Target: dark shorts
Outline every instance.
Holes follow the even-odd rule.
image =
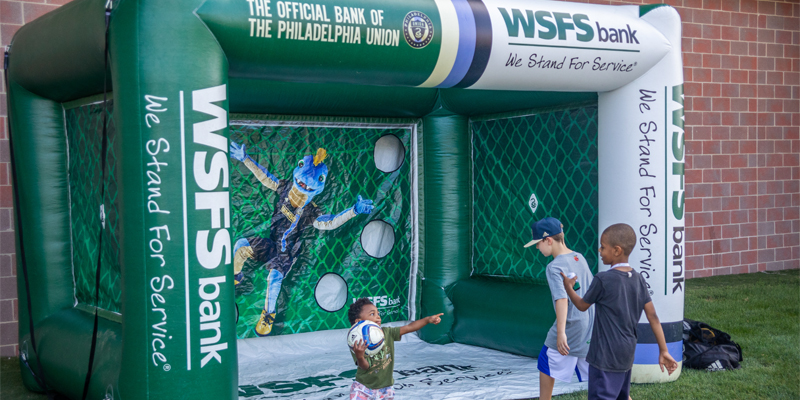
[[[249,237],[248,240],[253,250],[255,260],[263,265],[267,269],[276,269],[286,276],[293,266],[295,259],[287,252],[280,252],[280,245],[269,238],[253,237]],[[294,247],[299,249],[299,242]]]
[[[624,372],[608,372],[600,370],[590,365],[589,370],[588,397],[591,400],[628,400],[630,391],[631,370]]]

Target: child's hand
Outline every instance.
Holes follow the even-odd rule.
[[[563,283],[566,291],[569,293],[570,290],[573,290],[574,285],[577,280],[577,275],[571,279],[566,276],[563,272],[559,272],[563,278]]]
[[[557,349],[560,354],[565,356],[569,354],[570,347],[568,345],[567,341],[567,337],[565,333],[561,333],[557,335]]]
[[[663,373],[664,371],[665,366],[669,375],[670,375],[678,368],[678,364],[668,352],[666,351],[660,353],[659,358],[659,365]]]
[[[357,358],[363,358],[367,347],[366,342],[362,340],[359,340],[354,343],[353,348],[354,353],[355,353]]]
[[[440,314],[433,315],[423,318],[422,318],[400,328],[400,336],[404,335],[408,333],[415,332],[421,329],[428,324],[439,324],[441,321],[441,317],[444,313],[438,313]]]
[[[441,321],[441,317],[443,314],[444,313],[440,313],[438,314],[426,317],[426,319],[427,323],[432,324],[439,324]]]

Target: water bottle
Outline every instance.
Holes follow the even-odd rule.
[[[580,283],[576,280],[575,285],[574,283],[573,290],[575,290],[576,291],[580,289]],[[576,274],[572,272],[571,272],[567,274],[567,278],[570,279],[576,277]]]

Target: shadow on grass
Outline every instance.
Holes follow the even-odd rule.
[[[0,398],[4,400],[43,400],[47,399],[47,395],[32,392],[27,390],[24,386],[22,382],[19,361],[17,357],[0,357]]]

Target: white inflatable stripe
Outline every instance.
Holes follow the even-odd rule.
[[[682,369],[682,360],[676,360],[678,363],[678,369],[670,375],[665,371],[662,372],[659,365],[649,364],[648,365],[634,364],[631,373],[631,383],[648,383],[671,382],[676,380],[680,377]]]
[[[418,87],[435,87],[443,82],[450,73],[454,65],[459,45],[459,41],[460,33],[457,14],[454,6],[450,0],[435,0],[440,15],[442,26],[441,32],[442,38],[439,57],[435,67],[428,79]]]

